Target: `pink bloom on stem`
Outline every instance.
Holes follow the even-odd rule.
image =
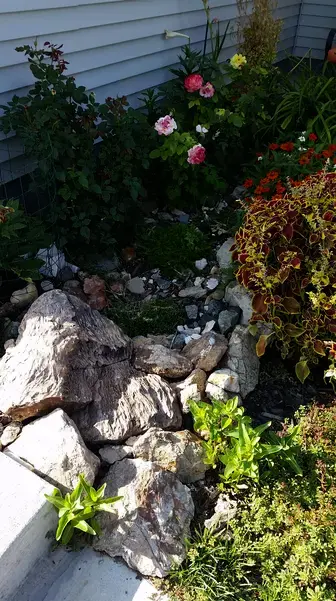
[[[198,91],[202,87],[204,82],[202,76],[198,74],[191,74],[186,77],[184,81],[184,86],[186,90],[188,93],[192,93]]]
[[[169,115],[164,116],[166,117],[161,117],[155,124],[155,129],[158,133],[160,135],[170,136],[177,128],[177,126],[176,121]]]
[[[193,165],[196,164],[200,164],[204,162],[205,160],[206,155],[206,151],[204,147],[200,144],[197,144],[188,150],[188,160],[187,158],[188,163]]]
[[[213,97],[215,93],[215,89],[213,85],[209,82],[208,82],[200,88],[199,92],[202,97],[207,98],[211,98]]]

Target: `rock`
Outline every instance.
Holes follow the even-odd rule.
[[[158,465],[139,459],[126,459],[113,465],[104,479],[107,483],[106,496],[123,496],[114,506],[116,514],[101,512],[97,517],[103,533],[94,544],[95,550],[104,552],[113,557],[121,556],[129,566],[144,575],[162,577],[166,576],[174,565],[180,565],[185,556],[185,541],[190,535],[190,524],[194,511],[193,503],[189,489],[181,483],[174,473],[161,470]]]
[[[178,350],[181,351],[185,345],[185,336],[181,333],[176,333],[176,334],[173,339],[172,345],[172,349]]]
[[[211,295],[212,299],[217,300],[219,300],[218,301],[223,299],[225,293],[223,289],[219,288],[218,287]]]
[[[255,340],[248,330],[248,326],[237,325],[233,331],[229,342],[229,346],[227,354],[225,358],[225,364],[238,375],[240,386],[240,391],[243,399],[257,386],[259,375],[259,359],[256,354],[256,344]]]
[[[209,290],[215,290],[219,284],[219,282],[217,278],[211,278],[207,280],[206,285]]]
[[[192,286],[185,289],[180,290],[179,293],[179,297],[184,298],[189,298],[187,297],[198,299],[206,297],[207,291],[200,285],[196,286]]]
[[[0,411],[20,421],[59,407],[70,410],[82,407],[100,397],[103,391],[110,395],[107,389],[111,371],[115,371],[117,377],[121,364],[130,359],[132,347],[130,339],[112,322],[75,297],[69,296],[58,290],[54,290],[41,295],[29,309],[21,323],[19,336],[15,347],[9,349],[0,361]]]
[[[11,339],[7,340],[4,344],[4,350],[6,350],[11,348],[15,346],[15,341],[14,339]]]
[[[127,290],[133,294],[140,295],[144,294],[145,290],[145,288],[143,280],[139,277],[134,277],[127,282],[126,286]]]
[[[92,485],[101,463],[97,456],[87,449],[75,424],[62,409],[57,409],[51,413],[24,426],[20,435],[6,450],[32,465],[35,471],[44,478],[56,486],[60,486],[72,490],[78,482],[78,475],[83,473],[87,481]]]
[[[226,352],[228,345],[226,338],[218,333],[211,332],[203,335],[200,339],[192,341],[183,349],[182,354],[192,362],[194,366],[207,372],[212,371],[218,364]]]
[[[210,383],[228,392],[235,393],[239,393],[240,391],[239,379],[237,373],[227,368],[223,368],[215,371],[210,375],[208,379],[208,383]]]
[[[243,326],[248,324],[253,312],[252,305],[252,295],[242,286],[236,282],[232,282],[226,287],[225,294],[225,299],[230,305],[239,307],[242,311],[242,315],[240,321]]]
[[[226,309],[220,312],[218,316],[218,326],[222,334],[225,334],[238,323],[240,317],[241,311],[238,307],[231,307],[228,309]]]
[[[226,402],[230,398],[232,397],[232,394],[226,391],[211,383],[207,383],[206,386],[206,395],[208,399],[214,399],[218,401]]]
[[[54,289],[54,287],[53,283],[49,280],[44,280],[40,282],[40,285],[43,292],[47,292]]]
[[[205,269],[208,263],[206,259],[204,258],[196,261],[195,262],[195,266],[198,270],[202,271],[201,270]]]
[[[70,266],[65,265],[65,266],[60,269],[57,274],[58,279],[62,282],[66,282],[73,279],[74,278],[74,274]]]
[[[10,298],[10,302],[20,308],[26,307],[28,305],[38,298],[38,291],[34,283],[30,283],[25,287],[23,289],[17,290],[12,294]]]
[[[231,267],[232,263],[232,254],[229,249],[231,248],[235,241],[232,237],[226,240],[221,246],[218,250],[216,255],[217,257],[217,261],[221,269],[227,269]]]
[[[246,189],[243,185],[239,185],[237,186],[236,186],[231,194],[231,196],[234,200],[238,200],[246,196]]]
[[[116,443],[121,442],[134,435],[143,434],[150,426],[157,426],[166,429],[178,429],[181,425],[182,417],[175,394],[169,384],[156,375],[143,375],[129,366],[128,362],[121,362],[117,367],[112,365],[108,375],[99,383],[98,388],[99,393],[92,404],[83,410],[76,413],[73,417],[79,428],[84,439],[92,443]]]
[[[196,369],[183,381],[175,385],[175,388],[179,396],[182,407],[183,413],[189,413],[189,405],[188,401],[191,400],[198,401],[202,400],[205,395],[205,388],[207,376],[205,372],[200,369]]]
[[[83,286],[84,293],[88,296],[88,302],[89,306],[93,309],[100,310],[104,309],[108,304],[105,289],[105,283],[103,279],[96,275],[91,277],[85,278]]]
[[[208,306],[204,307],[205,310],[208,315],[212,317],[216,317],[219,315],[223,308],[223,304],[222,302],[217,300],[211,299],[207,305]]]
[[[202,446],[202,441],[188,430],[176,432],[167,432],[155,427],[149,429],[144,435],[140,436],[134,444],[132,448],[135,457],[156,463],[163,469],[175,472],[181,482],[185,484],[190,484],[204,478],[206,470],[211,466],[204,465],[204,450]]]
[[[85,294],[82,288],[80,281],[76,280],[70,280],[66,282],[65,281],[63,288],[63,292],[75,296],[84,302],[88,303],[88,298]]]
[[[212,517],[204,521],[204,525],[208,530],[212,530],[212,532],[217,532],[223,528],[230,520],[234,519],[237,513],[238,509],[238,505],[236,500],[232,499],[226,494],[221,494],[217,501],[214,513]]]
[[[134,351],[134,364],[135,368],[142,371],[159,375],[173,379],[177,379],[185,377],[191,373],[193,366],[189,360],[174,350],[168,349],[162,345],[150,344],[144,345],[137,345]]]
[[[110,445],[106,445],[99,449],[99,454],[102,460],[107,463],[111,465],[125,458],[129,457],[133,457],[133,447],[125,445],[118,446]]]
[[[4,341],[6,341],[11,339],[15,339],[18,337],[20,322],[14,321],[12,321],[8,318],[4,318],[3,329],[3,333],[1,337]]]
[[[211,331],[212,331],[216,324],[216,322],[215,320],[211,320],[207,322],[203,330],[202,334],[205,334]]]
[[[201,286],[205,279],[206,278],[202,277],[199,276],[195,278],[194,282],[194,286],[197,287]]]
[[[11,422],[10,424],[5,427],[1,435],[0,440],[0,446],[2,445],[4,447],[14,442],[19,435],[22,429],[22,427],[21,423],[17,422]]]
[[[198,309],[197,305],[186,305],[185,308],[186,313],[189,320],[196,320],[198,315]]]

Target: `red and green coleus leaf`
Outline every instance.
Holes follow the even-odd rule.
[[[297,338],[303,334],[304,334],[305,330],[304,328],[296,326],[296,325],[289,323],[287,323],[284,328],[285,331],[288,336],[292,338]]]
[[[299,302],[293,297],[285,297],[282,302],[282,304],[286,311],[290,314],[299,314],[301,310],[301,306]]]
[[[308,365],[306,360],[301,360],[296,364],[295,369],[296,375],[302,384],[303,383],[304,383],[310,372]]]
[[[314,351],[318,354],[322,356],[325,356],[326,353],[325,348],[323,341],[316,339],[313,343]]]
[[[273,332],[270,334],[266,335],[262,335],[260,336],[256,345],[256,353],[258,357],[260,357],[264,355],[269,339],[273,336]]]
[[[254,312],[259,314],[263,314],[267,313],[268,309],[268,307],[265,301],[266,299],[266,295],[261,293],[258,293],[254,295],[252,302],[252,307]]]

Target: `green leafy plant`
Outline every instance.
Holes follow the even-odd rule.
[[[233,259],[239,263],[237,278],[239,282],[253,293],[251,325],[256,329],[256,322],[262,321],[273,324],[272,339],[277,341],[283,357],[290,355],[296,360],[296,374],[302,383],[310,373],[310,365],[316,364],[324,357],[329,359],[330,368],[326,374],[334,378],[336,350],[335,338],[336,328],[336,296],[334,290],[336,284],[335,259],[336,219],[335,215],[336,175],[323,173],[306,178],[300,187],[293,188],[290,194],[266,201],[261,197],[254,198],[249,204],[242,228],[237,232],[233,249]],[[256,346],[258,356],[264,355],[269,336],[261,335]]]
[[[155,299],[148,301],[135,303],[119,301],[111,303],[110,307],[106,311],[107,316],[123,329],[130,337],[151,334],[157,335],[164,334],[170,334],[176,330],[177,325],[181,324],[185,318],[185,313],[182,307],[173,299]]]
[[[271,421],[254,428],[250,417],[245,414],[243,407],[239,407],[238,396],[224,403],[214,400],[211,404],[190,402],[190,410],[194,418],[194,428],[207,439],[203,444],[205,452],[205,462],[217,468],[218,463],[224,465],[224,471],[220,474],[220,478],[223,482],[237,483],[246,478],[259,481],[259,463],[271,455],[280,454],[298,474],[303,474],[294,456],[297,447],[293,446],[297,432],[292,433],[285,438],[280,438],[275,434],[269,437],[270,444],[261,440],[263,432],[269,429]]]
[[[206,236],[197,228],[193,225],[182,224],[180,223],[169,226],[157,227],[150,230],[143,235],[140,241],[139,245],[149,265],[160,269],[164,275],[173,276],[186,269],[194,267],[194,262],[201,257],[207,256],[210,251],[210,245]]]
[[[48,246],[51,242],[51,237],[45,233],[45,228],[40,220],[34,217],[30,217],[25,215],[24,211],[20,208],[19,201],[13,199],[6,202],[6,205],[0,205],[0,269],[14,272],[20,277],[29,281],[32,279],[40,279],[39,268],[43,265],[43,261],[34,257],[40,248]]]
[[[262,67],[271,65],[276,56],[279,38],[283,23],[274,16],[274,11],[277,4],[276,0],[253,0],[251,10],[250,3],[246,0],[237,0],[238,14],[238,29],[239,51],[246,56],[248,63],[252,66]]]
[[[76,529],[88,534],[95,536],[100,534],[100,527],[95,518],[97,512],[102,511],[113,512],[113,504],[123,497],[114,497],[104,498],[106,483],[96,490],[86,482],[84,475],[81,474],[76,488],[70,493],[66,493],[64,497],[59,489],[55,488],[52,495],[45,495],[46,499],[53,505],[58,513],[59,520],[55,536],[56,540],[65,545],[69,543],[73,536]]]

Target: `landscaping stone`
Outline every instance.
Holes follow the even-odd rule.
[[[198,309],[197,305],[186,305],[185,308],[186,313],[189,320],[196,320],[198,315]]]
[[[239,322],[243,325],[247,325],[248,324],[253,312],[252,307],[252,295],[242,286],[236,282],[232,282],[226,287],[225,294],[225,299],[230,305],[239,307],[242,311],[242,315]]]
[[[66,265],[65,265],[58,271],[57,276],[57,278],[62,282],[66,282],[74,278],[74,273],[70,266]]]
[[[22,429],[22,427],[21,423],[17,422],[11,422],[10,424],[5,427],[0,437],[0,448],[2,444],[3,448],[4,447],[9,445],[14,442],[19,435]]]
[[[196,369],[183,381],[176,384],[175,388],[179,397],[182,408],[182,413],[189,413],[189,400],[198,401],[202,400],[205,394],[205,388],[207,376],[205,372],[200,369]]]
[[[208,333],[208,332],[212,331],[216,324],[216,322],[215,320],[211,320],[207,322],[202,332],[202,334]]]
[[[25,287],[19,290],[17,290],[11,295],[10,300],[11,303],[19,308],[24,308],[38,298],[38,291],[34,283],[30,283]]]
[[[215,317],[219,316],[219,315],[223,308],[223,303],[220,301],[214,299],[210,299],[208,303],[204,308],[205,312],[210,316],[214,318]]]
[[[104,309],[108,303],[106,295],[105,286],[105,281],[97,275],[87,278],[85,278],[83,286],[84,293],[88,296],[88,302],[89,306],[93,309],[100,310]]]
[[[145,290],[145,288],[143,280],[139,277],[135,277],[131,279],[126,283],[126,289],[133,294],[140,295],[144,294]]]
[[[83,473],[87,481],[92,484],[97,474],[100,465],[100,461],[97,456],[87,449],[75,424],[62,409],[57,409],[50,414],[38,419],[23,427],[21,434],[12,444],[8,446],[5,452],[10,451],[13,455],[22,459],[30,464],[38,474],[56,486],[60,486],[71,490],[76,486],[79,474]]]
[[[237,374],[233,371],[227,368],[223,368],[225,369],[220,369],[215,371],[210,375],[208,379],[208,383],[214,384],[216,386],[228,392],[235,393],[239,393],[240,391],[239,378]]]
[[[54,287],[53,283],[49,280],[44,280],[40,282],[40,285],[43,292],[47,292],[54,289]]]
[[[206,267],[208,263],[206,259],[205,258],[195,261],[195,266],[198,270],[202,271]]]
[[[102,460],[107,463],[111,465],[125,458],[129,457],[133,457],[133,449],[131,446],[123,445],[116,446],[114,445],[106,445],[99,449],[99,454]]]
[[[136,369],[141,370],[147,373],[152,373],[173,379],[177,379],[185,377],[191,373],[193,366],[189,360],[177,352],[161,345],[151,344],[147,344],[145,345],[137,345],[134,351],[134,365]]]
[[[185,484],[189,484],[204,478],[206,470],[210,468],[204,462],[204,451],[202,445],[202,441],[188,430],[176,432],[167,432],[155,427],[149,429],[146,433],[137,439],[132,448],[135,457],[154,462],[163,469],[175,472],[181,482]]]
[[[113,365],[101,382],[97,383],[97,394],[94,401],[82,411],[78,411],[73,417],[79,428],[84,439],[92,443],[119,443],[134,435],[143,434],[150,426],[157,426],[166,429],[177,429],[181,426],[182,418],[175,393],[166,381],[156,375],[144,375],[129,366],[128,362],[118,363],[117,369]]]
[[[123,496],[114,506],[115,514],[102,512],[97,515],[103,534],[94,542],[94,548],[113,557],[122,557],[130,567],[147,576],[165,577],[173,566],[181,564],[185,556],[185,541],[190,535],[190,522],[194,513],[194,507],[189,489],[181,483],[174,473],[160,469],[159,465],[140,459],[125,459],[114,464],[104,478],[107,483],[106,496]]]
[[[215,290],[219,284],[219,282],[217,278],[211,278],[207,280],[206,285],[209,290]]]
[[[66,282],[65,281],[63,288],[63,292],[75,296],[84,302],[88,303],[88,298],[84,292],[82,288],[81,282],[77,280],[70,280]]]
[[[208,372],[212,371],[218,364],[224,355],[228,347],[227,339],[223,336],[213,332],[211,332],[206,334],[202,335],[200,339],[191,341],[183,350],[182,354],[192,362],[195,368],[198,368]]]
[[[222,334],[225,334],[239,322],[241,311],[238,307],[231,307],[224,310],[219,313],[218,318],[218,326]]]
[[[184,298],[189,298],[187,297],[198,299],[204,298],[207,294],[207,291],[200,285],[196,286],[193,286],[183,289],[179,291],[179,297]]]
[[[231,248],[234,243],[234,238],[231,237],[226,240],[221,246],[218,250],[216,255],[217,257],[217,261],[221,269],[227,269],[231,267],[232,263],[232,254],[229,249]]]
[[[12,339],[16,339],[18,336],[20,323],[16,321],[12,321],[8,318],[4,318],[3,330],[3,334],[2,339],[5,341]]]
[[[225,361],[226,366],[238,375],[240,386],[240,393],[244,399],[258,384],[260,362],[255,350],[256,344],[255,340],[248,330],[248,326],[237,325],[233,331],[229,342],[229,346]]]
[[[206,387],[206,394],[207,398],[212,399],[216,399],[214,400],[225,402],[231,398],[232,394],[230,393],[210,382],[207,382]]]
[[[111,370],[118,377],[119,367],[130,359],[132,346],[129,338],[112,322],[96,311],[92,311],[89,306],[73,296],[69,296],[58,290],[54,290],[44,294],[37,299],[27,312],[20,325],[20,333],[15,346],[8,349],[0,362],[0,411],[20,421],[60,407],[70,410],[83,407],[97,398],[101,399],[103,393],[110,395],[108,385]]]
[[[204,525],[207,529],[213,532],[217,532],[227,525],[230,520],[234,519],[237,513],[238,509],[238,504],[236,500],[231,498],[225,494],[221,494],[218,499],[216,504],[214,513],[209,519],[205,520]]]

